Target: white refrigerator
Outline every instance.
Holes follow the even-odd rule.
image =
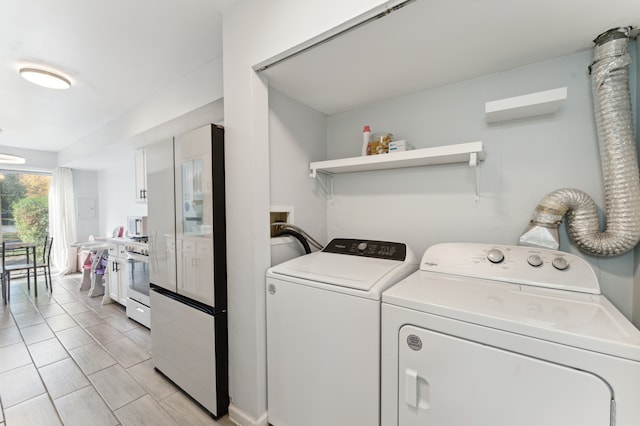
[[[208,125],[169,140],[146,147],[151,298],[151,325],[152,359],[156,369],[176,384],[214,417],[226,414],[229,402],[228,385],[226,246],[224,161],[224,128],[214,125]]]

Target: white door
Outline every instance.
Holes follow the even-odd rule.
[[[432,331],[408,325],[401,328],[399,338],[398,424],[402,426],[435,425],[478,426],[566,426],[570,425],[591,426],[610,425],[610,410],[612,397],[609,386],[601,379],[593,374]]]
[[[118,267],[119,301],[121,304],[126,306],[128,296],[129,276],[129,263],[124,259],[118,259]]]

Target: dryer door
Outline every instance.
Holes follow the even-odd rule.
[[[403,326],[399,334],[399,426],[427,425],[522,426],[565,426],[570,425],[593,426],[609,425],[612,395],[608,384],[593,374],[451,336],[412,326]]]

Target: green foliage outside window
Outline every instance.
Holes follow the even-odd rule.
[[[43,244],[49,228],[48,221],[48,201],[47,197],[33,197],[29,198],[24,198],[18,201],[13,204],[13,215],[18,236],[21,241],[37,243],[38,247]]]
[[[13,241],[20,240],[28,242],[43,243],[47,232],[48,215],[47,210],[47,199],[51,176],[49,175],[0,170],[0,210],[2,218],[2,240],[7,241]],[[41,200],[33,203],[25,200],[36,198]]]

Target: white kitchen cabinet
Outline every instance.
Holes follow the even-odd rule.
[[[107,268],[107,275],[109,296],[112,300],[126,306],[128,284],[127,279],[127,264],[125,245],[115,244],[109,248],[109,254]]]
[[[144,148],[136,151],[135,154],[135,201],[141,203],[147,203],[147,180],[146,153]]]

